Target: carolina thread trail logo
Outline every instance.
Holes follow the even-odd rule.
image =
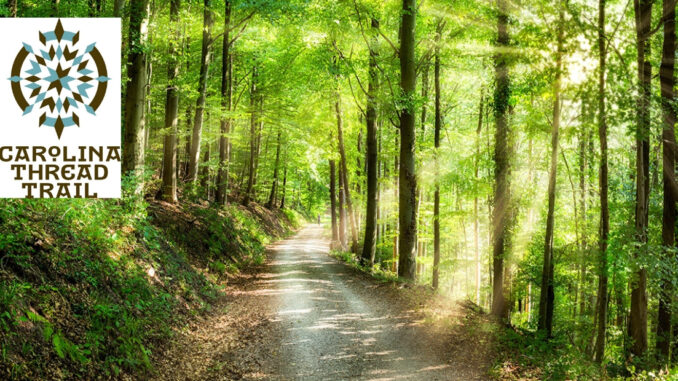
[[[0,55],[0,72],[5,73],[0,86],[0,110],[4,118],[0,124],[0,198],[119,198],[121,194],[121,126],[120,113],[121,23],[119,18],[0,18],[0,50],[10,54]]]
[[[39,44],[31,45],[25,42],[13,62],[10,79],[12,93],[24,116],[35,113],[40,114],[38,121],[39,126],[53,127],[60,140],[65,127],[80,126],[80,118],[77,114],[83,109],[94,116],[105,96],[109,79],[105,62],[94,42],[87,45],[80,45],[80,33],[65,30],[59,18],[53,31],[38,31]]]

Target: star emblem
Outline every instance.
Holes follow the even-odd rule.
[[[108,81],[106,65],[95,43],[84,46],[80,45],[80,33],[66,30],[59,19],[53,31],[38,32],[39,45],[32,45],[24,42],[13,64],[10,80],[13,94],[24,116],[38,110],[41,114],[38,120],[40,126],[54,127],[58,138],[60,138],[65,128],[80,125],[80,118],[75,111],[83,109],[94,116],[105,95]],[[87,92],[93,89],[95,94]]]

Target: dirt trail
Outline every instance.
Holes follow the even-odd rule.
[[[414,309],[400,302],[396,290],[377,282],[329,256],[327,242],[319,225],[309,225],[292,238],[273,245],[269,263],[227,290],[227,296],[210,316],[192,326],[165,355],[164,364],[159,367],[158,379],[201,379],[330,380],[358,379],[365,380],[486,380],[486,363],[478,349],[479,343],[436,332],[420,322],[421,318]]]

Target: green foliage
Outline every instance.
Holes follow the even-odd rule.
[[[218,285],[193,267],[189,261],[190,242],[197,240],[190,229],[165,230],[157,217],[149,218],[146,210],[158,210],[126,189],[121,200],[2,200],[0,207],[0,330],[4,335],[1,341],[0,377],[44,377],[46,360],[35,347],[48,344],[54,357],[64,371],[80,378],[89,378],[97,372],[113,377],[152,369],[153,348],[172,334],[172,327],[182,323],[187,317],[204,310],[218,294]],[[263,263],[265,245],[274,233],[268,225],[279,217],[266,213],[266,221],[248,210],[231,206],[220,212],[213,208],[187,208],[209,238],[204,240],[210,260],[208,268],[215,274],[235,273],[246,264]],[[26,332],[30,323],[42,329],[42,341],[36,341]],[[281,213],[281,235],[286,233],[286,215]],[[301,220],[296,212],[287,211],[297,225]],[[16,364],[11,363],[19,351],[25,359]],[[132,182],[125,182],[125,188],[133,187]]]
[[[506,357],[501,357],[491,370],[492,375],[499,378],[509,378],[518,377],[533,378],[545,380],[602,379],[602,374],[600,368],[586,357],[582,351],[573,351],[569,349],[568,344],[562,336],[547,341],[544,337],[529,331],[508,328],[499,334],[499,342]],[[512,375],[517,366],[520,373]]]

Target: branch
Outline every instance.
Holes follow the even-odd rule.
[[[392,117],[389,117],[389,121],[396,129],[400,129],[400,128],[399,124],[398,124],[394,122]]]
[[[234,25],[228,29],[229,32],[234,30],[238,28],[242,23],[246,22],[250,19],[255,15],[256,11],[252,11],[252,12],[239,21]]]
[[[608,40],[608,44],[605,49],[606,53],[607,52],[612,43],[612,39],[617,32],[621,24],[621,23],[624,19],[624,15],[626,14],[626,10],[628,9],[631,0],[628,0],[620,17],[613,31]],[[603,37],[607,34],[603,33]]]
[[[395,97],[395,92],[394,92],[392,84],[389,77],[386,74],[383,68],[377,63],[377,67],[380,71],[382,75],[382,77],[386,79],[386,81],[388,84],[391,97],[390,98],[393,103],[393,107],[397,114],[398,114],[398,110],[397,106],[394,101]]]
[[[228,43],[229,47],[240,37],[246,28],[249,23],[249,19],[248,18],[244,24],[243,24],[241,28],[238,32]]]
[[[355,95],[350,78],[349,76],[348,81],[352,96],[353,96],[354,102],[358,108],[362,115],[366,117],[366,113],[362,107],[360,105]]]
[[[352,57],[353,50],[351,50],[351,56],[347,59],[336,45],[336,41],[332,41],[332,45],[339,55],[339,58],[346,62],[348,62],[347,63],[351,69],[363,93],[367,96],[368,94],[361,82],[352,63],[350,59],[350,57]]]
[[[399,50],[393,43],[382,31],[380,27],[378,28],[376,28],[378,32],[389,44],[393,49],[395,53],[395,54],[399,56]]]
[[[230,32],[240,26],[243,22],[247,22],[255,13],[255,11],[254,11],[245,17],[233,26],[224,31],[213,36],[209,41],[209,45],[211,45],[218,39],[226,33],[226,31]],[[235,38],[229,41],[229,46],[237,39],[245,28],[247,24],[245,24],[238,34],[237,34]]]

